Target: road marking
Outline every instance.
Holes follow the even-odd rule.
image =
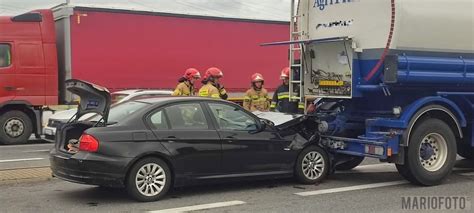
[[[301,196],[309,196],[334,193],[342,192],[359,190],[377,188],[389,186],[399,185],[409,183],[406,181],[393,181],[391,182],[386,182],[371,184],[359,185],[346,187],[336,188],[327,189],[321,190],[311,191],[296,193],[294,194]]]
[[[36,146],[38,146],[38,148],[43,148],[44,146],[48,146],[53,147],[54,145],[54,143],[39,143],[37,144],[28,144],[14,145],[10,145],[2,146],[2,149],[20,148],[30,148]]]
[[[152,211],[149,211],[149,213],[162,213],[181,212],[185,212],[201,210],[205,210],[214,208],[218,208],[232,206],[244,204],[246,203],[242,201],[228,201],[226,202],[221,202],[205,204],[191,206],[183,207],[168,209]]]
[[[27,158],[23,159],[14,159],[0,160],[0,163],[10,162],[14,162],[27,161],[31,161],[42,160],[45,158]]]
[[[28,153],[43,152],[48,152],[51,150],[49,149],[44,149],[42,150],[37,150],[23,151],[24,153]]]
[[[343,171],[336,171],[336,174],[346,174],[365,173],[392,173],[392,172],[396,173],[398,172],[394,163],[377,163],[377,164],[373,164],[357,166],[357,167],[351,170]],[[460,168],[457,167],[453,168],[453,171],[472,171],[473,168]]]

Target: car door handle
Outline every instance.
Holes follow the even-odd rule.
[[[235,138],[231,136],[228,136],[224,138],[230,143],[234,142],[234,140]]]
[[[165,138],[169,143],[173,143],[177,141],[174,141],[178,138],[174,136],[169,136]]]

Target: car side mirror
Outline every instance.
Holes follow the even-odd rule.
[[[270,120],[261,118],[260,121],[262,123],[268,126],[275,126],[275,124],[271,121]]]
[[[267,123],[265,122],[260,122],[260,124],[258,130],[260,132],[264,131],[267,127]]]
[[[263,131],[267,128],[267,124],[264,122],[263,122],[260,120],[258,124],[252,124],[251,126],[256,128],[254,130],[250,130],[249,133],[251,134],[255,134]]]

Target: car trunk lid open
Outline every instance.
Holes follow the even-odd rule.
[[[66,80],[66,89],[75,95],[79,96],[80,100],[77,112],[72,121],[69,122],[65,125],[59,128],[56,135],[56,149],[64,153],[74,154],[79,151],[81,137],[86,130],[93,127],[100,127],[106,126],[111,103],[111,97],[110,93],[106,88],[87,82],[75,79]],[[81,121],[80,118],[85,115],[91,113],[100,115],[101,119],[94,121]]]

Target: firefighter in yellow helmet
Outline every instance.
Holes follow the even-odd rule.
[[[201,76],[198,70],[193,68],[190,68],[186,70],[184,76],[179,79],[179,83],[174,91],[172,95],[175,96],[194,96],[195,94],[194,82],[199,79],[200,79]]]
[[[223,76],[223,72],[219,69],[214,67],[210,67],[206,72],[204,78],[202,82],[203,85],[199,91],[199,96],[203,97],[220,98],[226,100],[228,97],[227,93],[223,85],[221,83],[220,85],[220,80]]]
[[[247,91],[245,97],[244,95],[244,100],[243,107],[248,110],[251,111],[269,111],[270,107],[268,92],[265,88],[263,88],[264,83],[264,79],[262,75],[260,73],[256,73],[251,76],[251,88]]]

